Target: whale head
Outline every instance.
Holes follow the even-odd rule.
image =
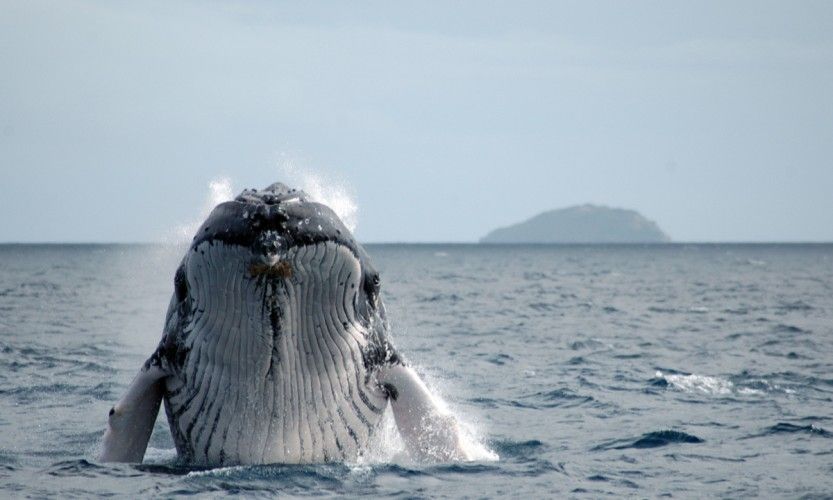
[[[230,334],[249,335],[259,341],[252,347],[260,347],[274,357],[282,357],[275,343],[281,335],[292,334],[305,338],[351,334],[362,339],[362,360],[368,369],[390,357],[385,340],[387,328],[384,306],[380,296],[380,277],[365,251],[334,211],[327,205],[310,200],[304,192],[278,182],[260,190],[248,188],[234,199],[216,206],[196,233],[174,279],[175,290],[168,316],[169,329],[184,332],[208,327],[207,315],[227,318],[239,316],[246,324],[217,327],[216,337]],[[171,337],[171,361],[183,357],[181,333]],[[275,363],[274,358],[262,362]]]

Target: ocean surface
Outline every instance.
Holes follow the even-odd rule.
[[[394,342],[498,460],[447,464],[415,464],[396,451],[395,437],[362,463],[300,466],[273,465],[209,469],[178,466],[164,416],[157,423],[144,465],[100,464],[96,453],[109,410],[158,341],[172,288],[173,272],[184,249],[173,246],[65,245],[0,245],[0,497],[172,496],[182,494],[213,497],[231,493],[254,497],[294,496],[493,497],[831,497],[833,485],[833,245],[672,245],[652,246],[369,245],[367,249],[379,269]]]

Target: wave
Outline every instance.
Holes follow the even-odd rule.
[[[734,387],[733,383],[725,379],[710,376],[690,374],[686,375],[680,374],[665,374],[660,371],[656,371],[652,385],[663,387],[672,387],[685,392],[693,392],[711,395],[727,395],[732,394]]]
[[[570,408],[580,406],[587,404],[595,403],[597,401],[592,397],[576,393],[568,389],[553,389],[555,390],[538,392],[524,397],[534,400],[534,407],[541,408]]]
[[[833,437],[833,433],[830,432],[815,424],[803,425],[798,425],[785,422],[780,422],[759,433],[748,436],[744,439],[763,437],[784,434],[802,434],[812,436],[827,438]]]
[[[688,393],[715,396],[729,396],[733,395],[750,396],[760,396],[775,393],[780,393],[791,395],[798,393],[796,389],[772,382],[762,377],[751,376],[745,373],[730,378],[693,374],[665,373],[658,370],[650,383],[651,387],[670,388]]]
[[[768,434],[791,433],[803,433],[825,437],[833,437],[832,433],[814,424],[802,426],[781,422],[769,428],[767,432]]]
[[[539,440],[533,439],[525,441],[502,440],[491,443],[495,452],[500,455],[504,466],[499,472],[501,474],[520,477],[534,477],[553,472],[561,474],[566,474],[564,462],[554,463],[544,457],[551,451],[550,446]]]
[[[591,449],[593,451],[616,450],[627,449],[642,449],[662,447],[673,444],[694,444],[706,442],[701,438],[694,435],[679,431],[671,430],[660,430],[646,433],[636,438],[628,438],[612,440],[596,446]]]

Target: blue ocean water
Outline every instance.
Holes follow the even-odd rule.
[[[401,458],[358,464],[295,466],[276,465],[199,469],[177,465],[164,417],[158,421],[144,465],[98,464],[97,447],[109,410],[158,341],[181,248],[164,246],[38,245],[0,245],[0,497],[172,496],[177,495],[313,496],[476,497],[723,496],[806,497],[833,495],[833,245],[677,245],[593,246],[370,245],[366,248],[382,273],[383,289],[396,345],[500,459],[496,461],[434,465],[413,463]]]

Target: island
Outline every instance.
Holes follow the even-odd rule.
[[[657,243],[670,242],[670,238],[655,223],[633,210],[586,204],[543,212],[525,221],[506,227],[496,229],[480,239],[480,243]]]

